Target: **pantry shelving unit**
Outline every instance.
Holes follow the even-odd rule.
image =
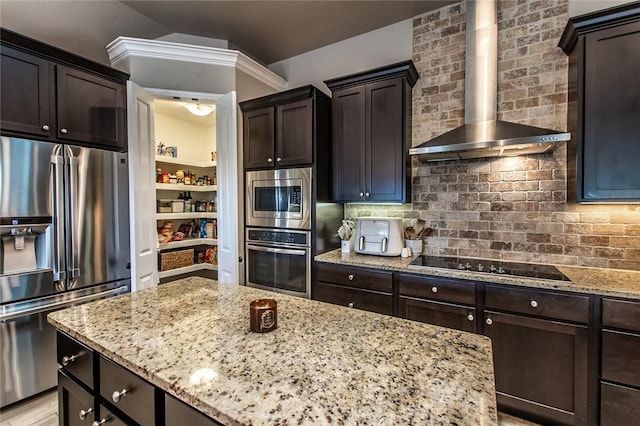
[[[191,192],[194,198],[202,200],[216,198],[217,190],[217,185],[195,185],[156,183],[156,199],[175,199],[178,192]],[[155,156],[156,168],[174,171],[181,169],[194,171],[199,176],[205,175],[214,176],[216,172],[216,161],[197,161],[164,156]],[[173,212],[169,213],[156,213],[157,224],[158,228],[162,225],[163,221],[172,220],[188,223],[194,220],[209,219],[217,219],[217,212]],[[214,238],[203,238],[189,237],[184,240],[158,244],[158,253],[199,246],[217,246],[218,240]],[[201,271],[217,271],[217,265],[209,263],[195,263],[191,265],[158,272],[159,279]],[[177,225],[174,230],[178,229]]]

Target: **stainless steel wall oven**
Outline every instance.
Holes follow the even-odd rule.
[[[247,228],[246,233],[246,280],[248,286],[275,291],[286,294],[310,298],[311,272],[311,233],[307,231],[274,229]]]

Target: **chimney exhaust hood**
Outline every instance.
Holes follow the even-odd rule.
[[[421,161],[437,161],[533,154],[551,151],[557,143],[570,140],[571,134],[542,128],[497,120],[497,10],[496,0],[467,0],[466,5],[467,24],[466,30],[465,103],[465,124],[409,150],[409,154],[417,156]]]

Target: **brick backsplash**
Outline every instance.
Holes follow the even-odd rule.
[[[417,218],[425,219],[434,232],[424,240],[424,254],[478,257],[496,259],[640,270],[640,205],[583,205],[567,202],[566,175],[566,146],[560,146],[552,153],[517,157],[424,163],[413,160],[413,203],[401,205],[375,205],[351,204],[346,206],[345,216],[349,218],[372,216],[403,217],[407,225]],[[567,121],[567,58],[556,45],[568,19],[567,0],[498,0],[498,119],[565,131]],[[413,90],[412,142],[414,146],[461,125],[464,120],[465,28],[465,5],[463,1],[416,17],[413,21],[413,60],[421,76]]]

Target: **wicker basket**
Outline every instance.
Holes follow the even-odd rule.
[[[161,252],[159,256],[160,256],[160,271],[165,271],[182,267],[190,266],[194,264],[194,250],[193,248],[187,249],[168,252]]]

